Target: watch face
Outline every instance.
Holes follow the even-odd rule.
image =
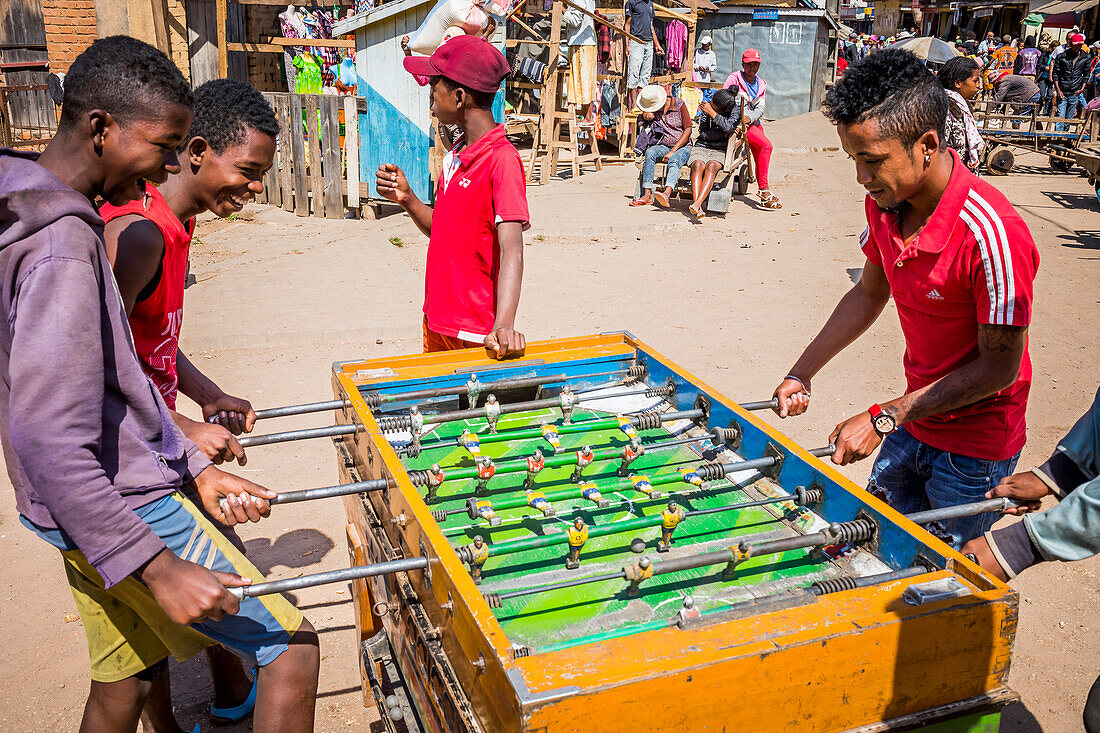
[[[882,434],[893,432],[896,426],[895,420],[890,415],[884,414],[880,414],[874,421],[874,426],[877,431]]]

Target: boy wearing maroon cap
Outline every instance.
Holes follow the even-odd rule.
[[[375,178],[380,195],[402,206],[429,240],[426,269],[423,332],[425,352],[485,346],[497,359],[524,352],[526,338],[514,328],[523,272],[523,232],[529,225],[524,172],[517,149],[505,138],[504,126],[496,124],[491,111],[493,97],[510,69],[503,55],[484,39],[460,35],[442,46],[430,57],[406,56],[403,66],[411,73],[430,77],[432,115],[444,125],[458,124],[463,134],[444,158],[434,209],[418,199],[410,188],[403,172],[394,164],[381,164]]]

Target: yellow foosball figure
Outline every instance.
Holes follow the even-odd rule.
[[[566,562],[566,569],[576,569],[580,567],[579,554],[589,535],[588,528],[581,517],[576,517],[573,524],[568,529],[569,553]]]
[[[670,501],[661,513],[662,521],[662,537],[656,548],[658,552],[668,552],[671,548],[673,532],[678,525],[685,517],[685,513],[674,501]]]

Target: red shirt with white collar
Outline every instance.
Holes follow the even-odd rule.
[[[920,389],[978,358],[978,324],[1028,326],[1032,314],[1033,283],[1040,259],[1027,226],[1001,192],[969,172],[952,149],[953,171],[943,195],[925,227],[907,243],[901,239],[897,214],[882,211],[869,196],[865,203],[868,226],[860,241],[868,260],[883,267],[890,285],[906,343],[904,363],[908,392]],[[1006,389],[970,405],[907,424],[906,428],[916,439],[938,449],[986,460],[1004,460],[1019,452],[1025,441],[1025,410],[1033,371],[1026,348],[1017,381]]]
[[[424,311],[429,329],[439,334],[479,343],[491,332],[495,319],[500,250],[496,226],[503,222],[520,222],[526,230],[529,224],[524,171],[518,151],[506,138],[503,125],[499,125],[467,148],[461,138],[446,156],[437,189],[426,266]]]

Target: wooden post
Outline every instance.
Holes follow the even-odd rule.
[[[354,96],[345,96],[342,101],[345,114],[345,151],[347,195],[346,206],[354,211],[358,211],[360,200],[359,182],[360,180],[359,161],[358,114],[358,99]]]
[[[306,151],[303,136],[303,109],[302,98],[306,95],[290,94],[290,114],[291,150],[294,163],[293,168],[293,188],[296,216],[308,216],[310,211],[309,196],[306,162]]]
[[[227,21],[227,0],[216,0],[216,22],[218,61],[218,68],[219,78],[228,78]]]
[[[288,95],[282,93],[275,96],[275,108],[280,130],[279,135],[279,165],[278,176],[281,206],[286,211],[292,211],[294,207],[294,202],[292,178],[293,172],[292,135],[290,123],[290,101]]]
[[[308,146],[309,176],[312,198],[311,213],[315,216],[323,216],[324,185],[322,174],[322,158],[320,141],[319,116],[319,105],[320,95],[304,95],[306,138]]]
[[[339,114],[340,106],[338,98],[332,95],[323,95],[320,100],[322,123],[322,141],[324,145],[323,160],[323,208],[325,218],[342,219],[344,211],[343,197],[342,152],[339,136]]]
[[[167,4],[167,0],[151,0],[152,17],[157,48],[167,55],[170,55],[170,40],[167,21],[169,14]]]
[[[551,20],[551,27],[549,35],[549,69],[540,100],[540,129],[542,141],[546,146],[546,151],[543,155],[541,164],[540,183],[547,184],[551,175],[557,172],[551,170],[551,159],[553,123],[557,111],[559,80],[560,73],[558,63],[563,5],[559,0],[555,0],[552,7]]]

